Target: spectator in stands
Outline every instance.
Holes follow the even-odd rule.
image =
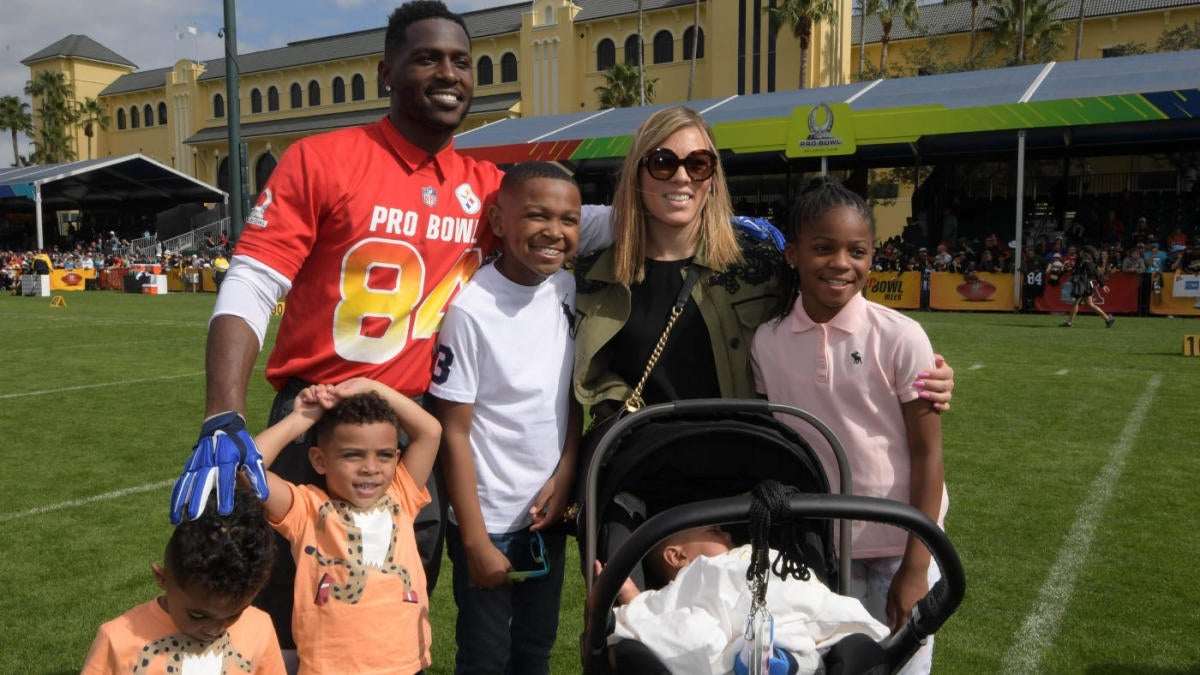
[[[1177,273],[1183,273],[1185,269],[1184,258],[1187,248],[1184,244],[1175,244],[1170,247],[1169,253],[1170,257],[1167,264],[1170,271]]]
[[[1101,276],[1106,278],[1120,269],[1119,264],[1119,256],[1117,252],[1118,248],[1115,246],[1110,246],[1099,251],[1099,257],[1096,263],[1097,268]]]
[[[1145,245],[1139,242],[1128,249],[1126,256],[1122,263],[1122,271],[1142,273],[1146,273],[1145,254]],[[1130,258],[1134,259],[1131,262]]]
[[[1178,245],[1186,248],[1188,242],[1188,238],[1186,234],[1184,234],[1181,227],[1177,225],[1169,235],[1167,236],[1165,245],[1169,251]]]
[[[979,272],[994,273],[999,271],[994,255],[991,249],[985,248],[981,253],[977,269]]]
[[[1184,273],[1191,274],[1200,274],[1200,237],[1196,237],[1190,247],[1184,255],[1182,265]]]
[[[949,251],[948,245],[945,241],[938,244],[936,253],[933,260],[934,271],[949,271],[952,261],[952,257]]]
[[[1060,259],[1064,257],[1067,251],[1063,235],[1058,235],[1047,251],[1044,256],[1047,262],[1050,262],[1056,253]]]
[[[1167,268],[1168,257],[1166,253],[1161,250],[1158,241],[1153,241],[1149,243],[1149,248],[1144,255],[1147,273],[1152,274],[1163,271]]]
[[[1141,216],[1137,220],[1134,228],[1127,242],[1134,245],[1139,243],[1143,243],[1153,238],[1153,233],[1145,216]]]

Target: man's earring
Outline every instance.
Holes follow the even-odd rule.
[[[384,89],[386,93],[390,93],[392,89],[390,85],[386,85],[385,84]]]

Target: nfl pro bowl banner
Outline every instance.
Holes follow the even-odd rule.
[[[1176,274],[1172,272],[1164,272],[1162,276],[1162,283],[1157,289],[1152,286],[1150,297],[1149,313],[1153,315],[1194,316],[1200,316],[1200,297],[1195,297],[1188,295],[1178,296],[1173,293],[1176,286]],[[1189,279],[1195,280],[1197,275],[1177,275],[1184,277],[1180,282],[1184,292],[1188,292],[1186,285]]]
[[[865,289],[865,295],[868,300],[896,309],[920,309],[921,296],[920,289],[921,281],[921,273],[916,271],[904,272],[888,272],[872,271],[869,276]]]
[[[933,272],[931,276],[930,299],[930,308],[942,310],[982,311],[1003,311],[1010,312],[1014,310],[1013,278],[1012,274],[986,273],[977,273],[973,279],[968,280],[961,274],[946,272]]]
[[[1118,272],[1109,276],[1103,284],[1109,287],[1108,293],[1100,290],[1093,295],[1095,303],[1107,312],[1122,314],[1134,314],[1138,312],[1138,293],[1140,273]],[[1034,308],[1040,312],[1070,312],[1071,302],[1063,302],[1062,295],[1063,284],[1070,279],[1070,275],[1064,275],[1058,286],[1044,285],[1042,296],[1034,298]],[[1083,307],[1082,311],[1090,311]]]

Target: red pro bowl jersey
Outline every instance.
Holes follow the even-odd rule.
[[[406,141],[385,118],[376,124],[309,137],[288,147],[250,214],[235,253],[257,259],[293,282],[267,371],[267,378],[277,390],[291,377],[314,383],[335,383],[357,376],[372,377],[411,397],[425,391],[430,381],[437,332],[448,303],[479,266],[496,241],[485,218],[503,174],[493,164],[465,158],[449,147],[433,156]]]

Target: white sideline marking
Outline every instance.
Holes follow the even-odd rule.
[[[1060,369],[1062,370],[1056,371],[1055,375],[1061,376],[1065,376],[1069,373],[1069,369]]]
[[[172,479],[149,484],[127,488],[85,498],[38,507],[23,511],[0,514],[0,523],[69,508],[122,497],[130,495],[154,490],[173,485],[176,479]]]
[[[1112,448],[1107,462],[1091,486],[1088,499],[1079,508],[1077,517],[1055,561],[1050,567],[1050,574],[1039,593],[1037,605],[1016,633],[1013,645],[1006,654],[1001,673],[1039,673],[1041,656],[1052,645],[1064,612],[1068,605],[1079,569],[1086,560],[1096,527],[1123,469],[1125,461],[1162,379],[1157,373],[1150,378],[1143,393],[1131,411],[1124,429]]]
[[[973,364],[967,369],[973,371],[982,369],[984,366],[981,364]]]
[[[5,394],[0,394],[0,399],[8,399],[61,393],[114,386],[122,386],[141,383],[183,378],[204,375],[204,371],[199,371],[188,373],[178,374],[149,378],[132,379],[114,382],[98,383],[53,389]]]

